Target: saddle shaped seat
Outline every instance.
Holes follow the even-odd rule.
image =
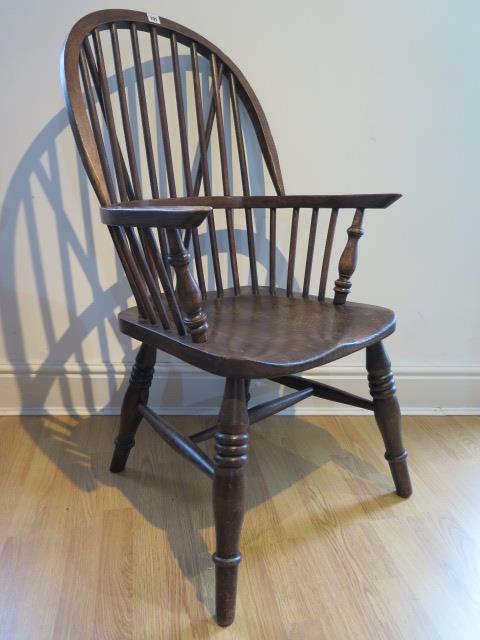
[[[375,343],[391,334],[395,328],[395,313],[387,308],[352,302],[336,306],[330,298],[320,302],[314,295],[305,298],[300,295],[287,297],[285,290],[278,289],[275,296],[270,295],[268,287],[259,287],[259,295],[252,295],[247,287],[242,287],[241,295],[235,296],[233,289],[225,290],[223,298],[209,293],[203,307],[208,319],[208,341],[194,344],[189,336],[182,336],[174,331],[164,329],[139,316],[137,306],[119,313],[120,330],[127,335],[147,343],[211,373],[226,377],[237,376],[248,378],[272,378],[306,370],[338,359]]]

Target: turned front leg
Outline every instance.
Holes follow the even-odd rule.
[[[216,569],[216,612],[218,624],[226,627],[233,622],[235,615],[236,594],[238,566],[242,558],[239,549],[240,537],[244,514],[245,494],[245,466],[248,450],[248,426],[249,422],[246,401],[244,380],[227,378],[224,395],[218,421],[218,430],[215,437],[216,442],[215,446],[213,492],[213,502],[216,532],[216,551],[213,556]]]
[[[403,444],[401,429],[401,413],[396,394],[395,380],[392,372],[390,360],[382,342],[379,342],[367,348],[366,361],[370,391],[373,401],[375,418],[385,444],[385,457],[389,464],[396,489],[397,494],[402,497],[408,497],[413,493],[407,463],[408,454]]]

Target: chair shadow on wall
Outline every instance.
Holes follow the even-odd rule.
[[[91,210],[86,176],[79,160],[77,164],[81,198],[82,236],[77,232],[72,222],[73,216],[78,216],[78,207],[61,189],[62,168],[57,153],[58,139],[68,126],[67,114],[65,108],[50,120],[30,145],[16,169],[8,187],[0,218],[1,299],[2,303],[1,325],[11,366],[18,373],[17,382],[22,410],[28,410],[34,396],[37,408],[45,407],[53,384],[58,381],[63,406],[71,408],[74,404],[67,375],[54,380],[51,371],[61,371],[69,361],[84,363],[84,341],[96,333],[102,362],[111,363],[107,326],[117,331],[114,308],[126,308],[130,293],[121,268],[117,262],[117,279],[106,289],[101,285],[93,234],[107,232],[99,222],[97,210]],[[112,449],[116,422],[104,419],[101,445],[104,455],[92,448],[92,433],[98,433],[93,424],[103,418],[93,417],[79,420],[50,417],[43,419],[22,419],[23,429],[41,450],[80,491],[93,492],[101,484],[116,486],[137,510],[155,527],[164,529],[180,569],[202,599],[201,575],[211,567],[210,555],[197,528],[213,525],[210,503],[209,480],[193,478],[197,471],[182,461],[171,466],[172,476],[168,475],[169,464],[145,467],[142,456],[153,450],[162,458],[176,456],[161,442],[141,451],[149,436],[143,436],[140,428],[138,443],[125,473],[115,476],[109,473],[107,459]],[[261,434],[261,428],[253,427],[252,455],[256,460],[254,467],[268,469],[271,460],[281,461],[282,474],[271,474],[267,490],[265,483],[257,483],[255,490],[248,493],[247,509],[252,509],[282,492],[329,462],[335,462],[359,480],[372,484],[389,494],[371,499],[371,508],[381,508],[395,500],[387,476],[346,449],[324,428],[312,428],[307,419],[297,418],[295,426],[296,446],[290,443],[289,426],[278,424],[274,440]],[[38,184],[55,218],[55,231],[68,313],[69,325],[62,335],[57,335],[54,319],[55,312],[48,294],[48,266],[43,263],[40,228],[45,217],[43,207],[36,204]],[[21,228],[26,230],[39,312],[39,318],[22,318],[22,299],[16,285],[23,275],[17,269],[21,257],[16,254],[16,238]],[[43,361],[30,372],[23,363],[29,362],[27,331],[30,321],[42,335],[47,346]],[[74,259],[91,287],[91,303],[80,312],[74,294]],[[184,503],[169,518],[165,518],[159,492],[167,498],[183,495]],[[179,534],[178,519],[186,519],[193,525],[188,553],[184,553],[186,542]],[[93,382],[88,375],[81,378],[86,406],[95,406]],[[111,404],[118,407],[126,387],[126,380],[118,389],[112,376],[110,383]],[[252,170],[252,192],[262,193],[263,167],[257,164]],[[128,367],[133,361],[137,346],[125,340],[123,360]],[[361,514],[362,502],[358,508],[336,514],[336,522],[345,522]],[[255,211],[256,233],[266,238],[265,215]],[[239,254],[248,256],[247,237],[240,233],[237,248]],[[167,374],[162,398],[167,397],[176,381]],[[226,233],[219,233],[219,250],[226,252],[228,245]],[[278,255],[279,271],[287,269],[284,256]],[[146,78],[152,74],[151,64],[143,65]],[[190,552],[199,558],[198,562],[188,561]],[[208,404],[219,404],[220,398],[212,397]],[[133,87],[132,72],[126,86]],[[267,262],[268,256],[259,254],[259,260]],[[112,302],[104,313],[106,298]],[[247,136],[247,152],[252,150]],[[202,237],[201,241],[205,247],[208,238]],[[212,610],[214,602],[204,603]],[[254,154],[248,153],[250,163]]]

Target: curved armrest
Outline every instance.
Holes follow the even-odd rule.
[[[142,201],[142,206],[157,209],[180,207],[200,208],[207,207],[215,209],[288,208],[315,208],[338,209],[344,208],[353,209],[383,209],[388,207],[401,197],[401,194],[360,194],[356,195],[296,195],[288,196],[284,195],[272,196],[208,196],[186,197],[151,200]],[[132,202],[128,206],[136,204]]]
[[[153,200],[148,201],[132,201],[124,203],[101,207],[101,219],[103,223],[112,226],[158,227],[169,229],[189,229],[199,226],[212,210],[211,206],[180,206],[171,204],[171,200],[162,205],[158,204]]]
[[[202,308],[202,295],[198,285],[189,268],[190,256],[183,243],[181,229],[193,229],[199,226],[212,211],[210,206],[176,206],[169,203],[159,206],[153,201],[132,201],[126,203],[122,203],[101,207],[101,219],[104,224],[108,225],[119,256],[135,297],[140,314],[154,324],[162,325],[164,329],[170,329],[172,319],[180,335],[184,335],[187,330],[194,342],[205,342],[207,338],[207,318]],[[173,266],[177,277],[175,290],[167,263]],[[158,246],[153,231],[153,227],[158,229]],[[172,316],[168,317],[165,302]],[[159,281],[163,289],[164,297],[159,286]]]

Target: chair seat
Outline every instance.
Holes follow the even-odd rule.
[[[277,296],[270,296],[267,288],[260,288],[260,295],[252,295],[249,288],[242,288],[241,296],[234,296],[232,290],[226,290],[223,298],[208,297],[204,304],[208,319],[208,342],[195,344],[189,336],[178,336],[174,330],[168,331],[139,317],[136,306],[119,313],[120,330],[127,335],[152,345],[208,372],[226,377],[269,378],[302,371],[330,362],[377,342],[392,333],[395,328],[395,312],[385,308],[352,302],[336,306],[328,299],[321,303],[314,297],[287,297],[284,291],[277,290]]]

